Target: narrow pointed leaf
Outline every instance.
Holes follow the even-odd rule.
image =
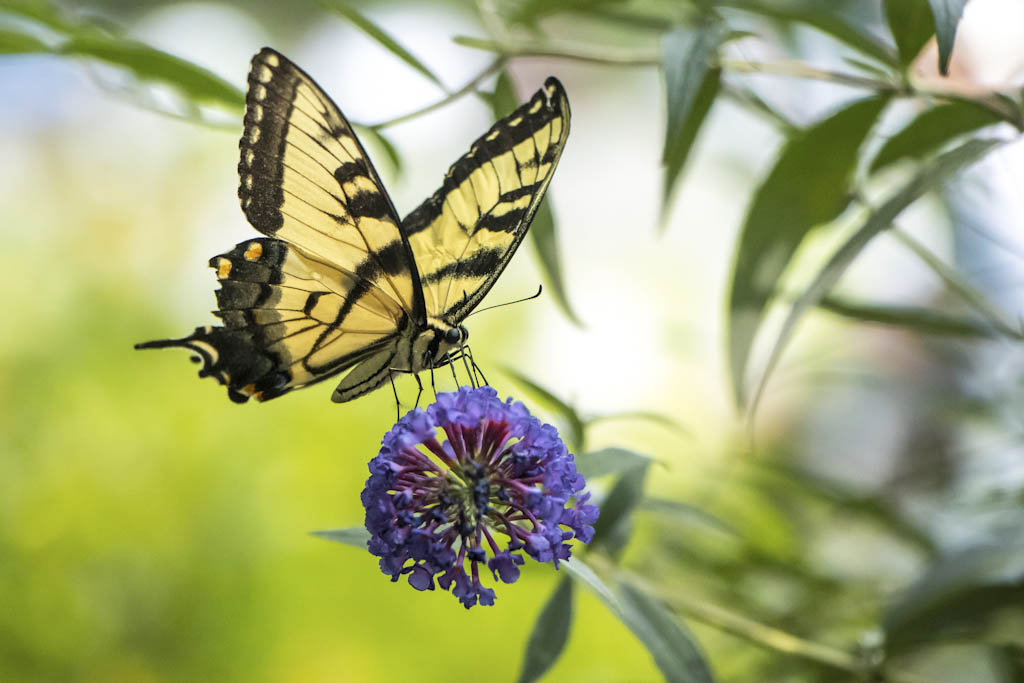
[[[535,215],[529,229],[528,234],[533,245],[539,266],[549,290],[554,296],[555,302],[569,320],[578,326],[582,326],[582,322],[573,309],[568,299],[553,213],[550,207],[550,199],[545,198]],[[493,94],[488,98],[495,118],[501,118],[519,106],[519,101],[511,81],[506,71],[502,71],[497,80]]]
[[[967,0],[929,0],[934,19],[939,55],[939,70],[942,75],[948,75],[948,68],[954,44],[957,27],[960,21]]]
[[[562,269],[560,251],[558,245],[554,218],[549,199],[545,198],[538,209],[528,230],[547,288],[553,294],[556,303],[566,317],[577,326],[582,327],[583,323],[577,315],[568,300],[564,275]]]
[[[4,30],[0,30],[0,54],[11,54],[44,53],[50,52],[50,49],[46,43],[31,35],[16,31]]]
[[[576,449],[582,448],[584,437],[584,424],[576,411],[573,407],[550,391],[525,375],[507,366],[502,366],[502,370],[517,384],[531,395],[534,401],[540,404],[547,411],[561,418],[569,429],[570,445]]]
[[[610,556],[617,557],[624,549],[628,542],[632,526],[633,513],[643,498],[643,489],[647,471],[646,465],[627,470],[618,480],[600,506],[601,513],[594,527],[594,535],[590,548],[604,547]]]
[[[64,54],[94,58],[130,70],[139,80],[163,83],[177,88],[184,95],[196,103],[217,105],[230,110],[240,110],[244,103],[244,93],[238,88],[211,72],[188,61],[141,43],[125,39],[96,34],[72,36],[59,50]]]
[[[663,37],[661,46],[667,108],[667,125],[662,155],[665,172],[663,191],[663,202],[667,200],[678,176],[684,166],[697,134],[719,90],[721,69],[711,67],[711,61],[725,35],[720,23],[710,23],[696,27],[678,27]]]
[[[578,469],[588,481],[592,479],[610,474],[619,474],[649,466],[653,461],[650,457],[627,449],[612,447],[603,449],[576,456],[575,461]]]
[[[661,604],[627,582],[621,582],[618,587],[627,622],[631,629],[646,646],[667,681],[671,683],[713,683],[714,678],[704,655],[692,634]]]
[[[835,218],[848,204],[850,193],[849,184],[861,145],[888,99],[880,97],[862,100],[850,105],[794,137],[784,148],[776,164],[753,198],[740,237],[730,291],[728,344],[734,394],[739,406],[745,402],[744,379],[754,338],[778,281],[801,242],[812,228]]]
[[[688,522],[696,521],[704,525],[732,535],[739,534],[736,529],[723,520],[693,505],[669,499],[644,497],[639,503],[638,509],[654,512]]]
[[[901,64],[905,66],[912,62],[935,31],[935,24],[932,13],[926,0],[884,0],[884,8],[889,27],[897,47]]]
[[[13,14],[42,24],[60,32],[73,33],[84,28],[69,21],[65,18],[61,9],[57,4],[48,0],[3,0],[0,4],[0,12]]]
[[[352,527],[350,528],[327,530],[320,530],[309,532],[313,535],[328,540],[352,546],[365,550],[370,537],[370,535],[364,527]]]
[[[558,660],[568,640],[572,623],[574,607],[574,584],[571,578],[565,577],[560,580],[555,590],[542,609],[533,628],[526,648],[522,670],[518,679],[518,683],[531,683],[540,679]]]
[[[889,228],[902,211],[926,192],[937,187],[959,170],[977,160],[997,144],[997,140],[971,140],[934,160],[906,185],[868,216],[864,223],[835,253],[794,303],[775,341],[767,363],[758,385],[751,408],[753,412],[765,385],[800,320],[807,309],[816,305],[832,287],[870,240],[883,230]]]
[[[998,330],[980,320],[955,316],[938,311],[913,306],[889,305],[858,302],[846,298],[827,296],[817,303],[819,308],[854,320],[896,326],[924,334],[974,338],[994,338],[999,336]]]
[[[887,634],[887,649],[894,653],[906,651],[925,641],[934,641],[946,637],[969,637],[980,634],[980,628],[990,615],[1011,605],[1024,606],[1024,542],[1015,530],[994,541],[968,547],[940,559],[920,578],[899,595],[886,612],[883,623]]]
[[[357,126],[358,132],[362,139],[369,139],[385,153],[393,168],[396,175],[401,175],[403,168],[402,159],[392,142],[375,128],[370,126]]]
[[[808,3],[803,3],[798,6],[762,0],[715,0],[716,6],[738,9],[780,21],[802,23],[830,36],[867,56],[872,57],[884,63],[895,65],[897,61],[894,51],[877,38],[856,24],[845,20],[836,14],[827,10],[818,9]]]
[[[657,665],[661,668],[660,658],[664,655],[663,649],[670,639],[657,631],[657,627],[652,624],[652,617],[642,610],[636,608],[611,590],[599,576],[586,564],[578,558],[574,558],[559,565],[569,572],[570,576],[585,587],[606,606],[613,615],[617,618],[636,636],[652,655]],[[661,671],[671,683],[713,683],[714,680],[706,663],[702,668],[690,655],[693,650],[700,651],[692,643],[684,652],[680,650],[677,658],[667,662],[682,660],[688,662],[688,678],[671,678],[663,667]],[[673,676],[680,671],[673,667],[671,671]],[[699,659],[703,663],[703,655]]]
[[[439,78],[419,60],[409,52],[383,30],[345,2],[341,0],[323,0],[323,6],[338,14],[394,55],[443,89],[443,85]]]
[[[899,132],[889,138],[872,161],[871,171],[874,172],[904,158],[920,158],[935,152],[946,143],[959,136],[999,122],[1001,118],[989,109],[967,102],[954,102],[929,109],[918,116]]]

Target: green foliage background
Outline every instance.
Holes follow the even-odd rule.
[[[250,234],[232,201],[243,70],[193,61],[189,35],[157,51],[136,31],[176,4],[98,2],[60,7],[32,0],[0,1],[0,82],[10,83],[0,175],[4,231],[0,278],[8,297],[0,354],[0,681],[300,681],[495,680],[622,681],[951,681],[1006,683],[1024,680],[1024,557],[1019,304],[969,277],[964,262],[1018,275],[1021,260],[1000,261],[967,238],[995,221],[961,199],[988,176],[963,171],[1021,129],[1021,92],[962,96],[931,92],[906,79],[907,68],[933,32],[946,60],[963,3],[951,0],[871,2],[479,2],[433,6],[459,27],[435,39],[493,53],[497,61],[478,79],[483,101],[501,113],[534,84],[516,75],[568,71],[578,140],[631,134],[627,129],[591,132],[605,120],[588,108],[607,87],[633,93],[658,88],[665,112],[631,112],[639,127],[668,124],[660,152],[666,183],[637,195],[652,206],[614,227],[649,252],[716,252],[714,232],[726,233],[738,267],[718,264],[724,281],[654,300],[665,383],[638,405],[628,404],[631,329],[603,326],[616,310],[586,292],[604,265],[584,256],[585,226],[568,226],[557,196],[583,182],[594,203],[615,186],[615,161],[585,177],[557,177],[553,213],[537,217],[533,258],[521,254],[488,304],[517,297],[542,278],[554,296],[473,319],[473,348],[495,386],[560,425],[605,503],[597,542],[568,575],[529,565],[517,584],[499,587],[497,606],[465,611],[452,597],[389,583],[368,553],[313,538],[312,530],[359,525],[365,466],[394,417],[390,391],[336,407],[322,385],[260,406],[234,406],[212,381],[197,382],[181,354],[134,353],[134,342],[186,331],[213,298],[204,260]],[[359,30],[369,50],[357,68],[372,69],[384,55],[433,80],[429,48],[409,52],[386,18],[419,12],[415,4],[258,3],[228,4],[254,53],[266,39],[289,55],[324,30]],[[924,237],[953,242],[952,258],[939,258],[909,232],[894,238],[931,272],[935,285],[925,300],[901,295],[902,274],[883,273],[896,304],[835,284],[866,246],[925,194],[933,213]],[[778,104],[786,86],[758,87],[755,68],[723,50],[750,31],[820,72],[799,68],[781,76],[860,88],[814,116],[788,117]],[[778,152],[716,148],[715,120],[738,112],[774,134]],[[724,178],[747,205],[747,215],[697,215],[688,188],[702,177]],[[360,130],[385,174],[400,189],[415,164],[380,126]],[[583,352],[600,333],[620,341],[623,356],[586,368],[586,382],[559,372],[573,344]],[[915,106],[881,136],[877,118],[902,97]],[[455,144],[460,148],[484,127],[466,123]],[[127,126],[117,136],[101,119],[115,113]],[[829,357],[839,339],[853,350]],[[650,263],[628,265],[641,280]],[[727,332],[689,334],[687,325]]]

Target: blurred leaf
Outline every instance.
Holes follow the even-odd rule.
[[[600,515],[594,526],[594,536],[589,548],[604,547],[612,558],[617,557],[627,545],[632,525],[632,514],[643,498],[644,482],[648,468],[645,464],[625,471],[600,505]]]
[[[929,0],[934,19],[939,56],[939,71],[944,76],[948,75],[948,67],[954,45],[956,31],[966,4],[968,0]]]
[[[310,533],[315,536],[328,540],[352,546],[364,550],[367,548],[367,544],[370,538],[369,532],[363,527],[352,527],[348,528],[331,530],[317,530]]]
[[[531,683],[541,678],[556,662],[564,649],[569,637],[573,615],[573,580],[569,577],[564,577],[558,583],[555,590],[544,606],[536,621],[527,644],[521,673],[518,679],[519,683]]]
[[[878,304],[858,302],[834,296],[825,296],[817,303],[818,307],[841,316],[864,322],[871,322],[902,327],[923,334],[981,338],[993,338],[998,336],[997,330],[981,321],[968,318],[959,317],[934,310],[919,307]]]
[[[141,43],[121,38],[93,34],[73,36],[59,48],[61,53],[95,58],[127,69],[142,80],[161,82],[175,87],[192,100],[199,103],[214,104],[230,109],[241,109],[244,103],[244,92],[207,70],[192,63]]]
[[[372,126],[357,126],[359,135],[364,139],[371,139],[375,145],[381,148],[388,158],[396,175],[400,175],[403,169],[403,165],[401,157],[391,141]]]
[[[931,10],[925,0],[884,0],[885,12],[889,27],[897,46],[901,64],[905,66],[912,62],[935,31],[935,24]]]
[[[532,399],[550,413],[563,419],[570,432],[569,438],[571,450],[577,450],[582,449],[584,442],[584,425],[574,408],[551,392],[523,374],[507,366],[501,366],[502,371],[530,395]]]
[[[592,416],[583,421],[586,427],[596,423],[619,420],[635,420],[651,422],[675,431],[683,436],[692,436],[692,431],[676,420],[664,414],[650,411],[623,411]]]
[[[51,50],[48,45],[34,36],[24,33],[0,29],[0,54],[44,53],[50,52]]]
[[[577,557],[559,564],[568,571],[574,580],[579,581],[596,597],[635,635],[654,657],[656,663],[669,681],[694,681],[700,683],[714,682],[702,656],[690,637],[683,633],[686,643],[679,639],[679,634],[672,631],[672,627],[681,632],[681,627],[673,621],[671,626],[664,623],[663,619],[672,619],[660,607],[661,615],[642,608],[632,595],[627,597],[628,602],[619,598],[590,567]],[[689,678],[675,678],[676,675],[685,675]],[[649,603],[649,599],[641,598]]]
[[[556,303],[569,320],[578,326],[583,325],[569,302],[561,264],[561,258],[558,246],[554,218],[550,206],[550,200],[546,197],[537,211],[529,228],[528,234],[534,247],[538,262],[549,289],[554,295]],[[503,118],[520,105],[519,100],[507,71],[502,70],[497,80],[494,92],[488,97],[495,118]]]
[[[879,97],[855,102],[791,139],[785,147],[774,167],[753,198],[740,236],[730,293],[728,339],[734,396],[739,406],[745,403],[745,376],[753,341],[772,293],[800,243],[812,228],[835,218],[849,202],[848,183],[856,164],[858,150],[888,99]]]
[[[576,456],[575,460],[577,468],[584,476],[588,480],[610,474],[617,474],[649,466],[653,460],[648,456],[625,449],[613,447],[603,449]]]
[[[565,283],[561,265],[561,258],[556,236],[555,224],[549,198],[545,198],[535,214],[528,232],[537,255],[539,264],[549,289],[553,294],[556,303],[566,317],[576,325],[582,327],[583,323],[573,309],[567,298]]]
[[[1,0],[0,5],[0,12],[4,12],[18,15],[24,18],[38,22],[52,29],[62,32],[76,32],[81,28],[65,19],[60,7],[55,3],[45,0]]]
[[[337,13],[378,43],[387,50],[443,89],[443,84],[437,76],[389,35],[375,24],[369,20],[348,4],[340,0],[321,0],[324,7]]]
[[[788,5],[762,0],[713,0],[716,6],[738,9],[780,21],[802,23],[830,36],[856,50],[887,64],[895,64],[897,60],[890,48],[855,23],[849,23],[835,13],[820,9],[808,3],[798,6]]]
[[[582,12],[598,8],[602,6],[624,4],[625,0],[508,0],[498,4],[499,11],[509,23],[531,26],[536,25],[537,21],[546,16],[563,12]]]
[[[706,526],[734,535],[738,533],[736,529],[726,522],[715,516],[695,506],[678,501],[668,499],[645,497],[639,502],[638,509],[654,512],[668,516],[687,522],[697,521]]]
[[[999,122],[1001,118],[990,110],[972,103],[959,101],[930,108],[919,115],[898,133],[889,138],[871,163],[870,170],[874,172],[906,157],[917,159],[936,151],[944,144],[959,136]]]
[[[761,461],[753,465],[753,472],[758,475],[753,483],[771,498],[791,500],[796,496],[805,496],[810,499],[825,502],[837,512],[859,516],[873,521],[883,529],[907,542],[926,555],[931,556],[936,552],[935,543],[931,537],[902,515],[887,502],[874,496],[866,495],[839,482],[822,477],[799,467],[781,462]]]
[[[962,168],[976,161],[999,142],[995,140],[971,140],[940,156],[931,162],[905,186],[869,215],[863,225],[837,250],[818,274],[794,303],[774,343],[767,363],[758,385],[753,403],[757,403],[764,387],[800,319],[808,308],[816,305],[833,286],[860,252],[875,235],[888,228],[903,210],[926,192],[937,187]]]
[[[887,649],[892,653],[904,651],[924,641],[938,640],[944,637],[961,637],[969,635],[983,624],[986,618],[1003,607],[1014,606],[1019,610],[1024,606],[1024,539],[1015,528],[996,541],[967,548],[941,559],[923,576],[897,597],[886,613],[883,622],[887,635]]]
[[[666,680],[672,683],[713,683],[714,678],[702,652],[691,633],[658,601],[654,600],[627,582],[620,582],[619,587],[626,624],[647,647]]]
[[[666,167],[663,191],[663,208],[687,159],[697,134],[719,90],[721,70],[710,66],[724,35],[722,25],[716,22],[693,27],[680,26],[663,36],[661,43],[662,65],[667,103],[667,124],[661,162]]]

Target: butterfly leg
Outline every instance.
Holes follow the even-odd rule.
[[[401,405],[398,397],[397,390],[394,380],[394,372],[389,369],[388,376],[393,390],[393,394],[395,399],[396,405],[396,423],[401,416]]]
[[[419,401],[422,395],[424,388],[421,380],[418,373],[412,373],[415,378],[418,386],[418,391],[416,399],[414,404],[414,408],[418,407]]]
[[[465,349],[465,353],[468,355],[469,361],[472,367],[474,376],[479,374],[479,378],[482,379],[482,385],[490,385],[485,375],[480,367],[475,361],[470,347],[466,344]],[[479,381],[478,379],[478,385],[481,385]]]

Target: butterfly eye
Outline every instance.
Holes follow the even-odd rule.
[[[445,334],[445,342],[452,345],[459,343],[461,336],[459,328],[449,328]]]

